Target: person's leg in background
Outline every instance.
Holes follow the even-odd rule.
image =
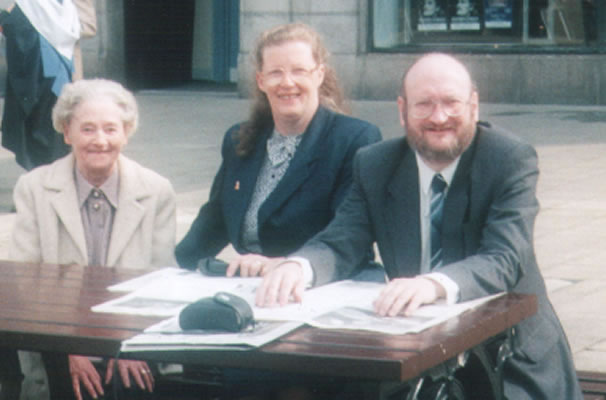
[[[12,349],[0,348],[0,400],[12,400],[19,399],[23,377],[17,351]]]

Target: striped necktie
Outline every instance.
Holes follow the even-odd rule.
[[[434,175],[431,186],[432,190],[430,207],[431,229],[431,234],[430,238],[431,242],[431,269],[440,266],[442,262],[442,249],[441,244],[442,222],[443,208],[445,193],[445,189],[447,185],[442,175],[438,173]]]

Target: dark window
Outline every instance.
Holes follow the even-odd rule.
[[[554,49],[563,48],[583,48],[594,47],[606,41],[603,30],[598,21],[606,22],[604,18],[604,2],[596,0],[370,0],[371,10],[371,49],[376,50],[402,50],[413,49],[420,46],[425,49],[438,46],[452,46],[476,47],[480,49],[519,49],[541,46]]]

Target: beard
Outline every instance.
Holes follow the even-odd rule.
[[[406,139],[410,147],[417,152],[421,157],[429,162],[445,163],[449,163],[453,161],[463,153],[469,146],[475,134],[476,126],[475,122],[467,122],[461,125],[459,130],[456,135],[446,148],[437,148],[429,142],[423,130],[426,127],[436,127],[429,125],[422,126],[418,129],[412,128],[405,115],[406,125]]]

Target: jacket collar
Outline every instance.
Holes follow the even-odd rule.
[[[118,167],[120,183],[118,206],[114,220],[107,258],[107,266],[113,266],[118,260],[129,240],[138,227],[144,215],[145,208],[140,202],[150,196],[153,190],[143,180],[139,178],[137,164],[120,154],[118,161]],[[46,190],[52,192],[50,201],[59,219],[78,248],[83,260],[87,260],[87,253],[84,232],[78,202],[74,174],[75,160],[72,153],[51,165],[51,170],[43,184]]]
[[[138,229],[145,214],[145,209],[144,200],[152,196],[154,188],[150,187],[139,175],[139,166],[133,161],[121,155],[118,160],[119,165],[120,185],[118,205],[112,229],[112,233],[108,250],[107,263],[110,267],[116,265],[120,257],[133,235]]]
[[[284,203],[309,176],[313,162],[319,157],[318,147],[329,129],[335,114],[320,105],[305,132],[292,160],[286,172],[274,190],[263,204],[259,212],[259,227],[278,208]],[[234,171],[234,176],[227,176],[228,182],[233,182],[233,190],[237,190],[239,194],[233,198],[233,217],[229,222],[234,231],[238,231],[241,225],[254,191],[256,181],[267,152],[266,144],[273,131],[273,125],[262,133],[256,143],[254,152],[250,156],[243,158],[238,158],[238,165]]]
[[[451,186],[444,200],[443,229],[442,245],[443,249],[443,257],[444,265],[464,258],[464,244],[460,242],[464,239],[461,233],[469,219],[470,201],[472,186],[472,171],[473,161],[478,139],[481,134],[480,128],[476,128],[476,132],[474,138],[469,146],[462,154],[459,163],[455,172]]]
[[[320,144],[325,138],[328,131],[330,130],[335,114],[320,105],[309,125],[303,134],[302,139],[286,172],[274,190],[269,196],[266,202],[264,202],[259,211],[259,227],[268,218],[271,213],[282,205],[308,178],[311,172],[311,168],[314,162],[320,155]]]
[[[401,161],[392,176],[388,184],[388,198],[384,212],[384,216],[394,256],[394,261],[400,274],[407,274],[411,271],[415,272],[421,261],[420,223],[419,214],[420,213],[418,167],[414,151],[408,145],[404,137],[402,143]],[[443,221],[444,232],[442,240],[444,264],[458,260],[463,257],[464,247],[460,242],[461,238],[460,229],[466,222],[468,217],[472,176],[471,175],[474,154],[478,138],[481,134],[481,130],[477,128],[475,137],[468,148],[461,156],[445,199]]]
[[[70,154],[50,165],[50,170],[45,179],[42,183],[45,190],[50,192],[50,202],[57,215],[59,220],[63,225],[77,247],[81,258],[86,264],[88,259],[84,231],[79,206],[74,174],[75,160],[72,152]]]
[[[400,164],[395,169],[387,188],[388,196],[384,213],[384,218],[394,255],[393,261],[400,277],[418,273],[416,266],[420,266],[421,259],[420,224],[420,208],[418,171],[414,152],[408,145],[404,137],[401,146]]]

